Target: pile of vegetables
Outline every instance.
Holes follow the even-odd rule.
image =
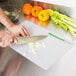
[[[61,14],[57,11],[54,11],[50,9],[48,9],[48,10],[50,14],[50,18],[54,23],[58,25],[58,27],[62,28],[67,31],[68,31],[72,34],[75,39],[76,39],[76,21],[73,19],[72,19],[69,17],[65,15]]]
[[[32,16],[37,17],[38,17],[39,20],[43,21],[47,21],[49,19],[49,15],[50,15],[48,10],[43,10],[43,8],[39,6],[33,6],[30,4],[24,4],[23,8],[22,9],[24,14],[29,15],[31,14]]]
[[[53,21],[59,28],[63,28],[65,31],[69,31],[74,37],[76,40],[76,21],[73,19],[65,15],[61,14],[57,11],[52,11],[54,10],[48,9],[44,10],[42,7],[38,6],[33,6],[30,4],[24,4],[23,9],[23,13],[27,15],[31,15],[30,14],[35,17],[39,17],[37,18],[41,21],[48,21],[49,19]]]

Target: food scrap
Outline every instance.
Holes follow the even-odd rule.
[[[29,52],[31,52],[35,54],[37,54],[39,48],[40,49],[42,47],[46,47],[44,43],[30,43],[28,44],[29,46]]]

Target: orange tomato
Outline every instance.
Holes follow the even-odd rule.
[[[39,12],[42,10],[42,7],[38,6],[34,6],[32,10],[32,16],[37,17],[38,17]]]
[[[31,4],[24,4],[23,9],[23,13],[27,15],[30,15],[33,7],[32,6]]]

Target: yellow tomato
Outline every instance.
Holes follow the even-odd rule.
[[[49,19],[49,15],[50,15],[48,10],[41,10],[39,14],[38,15],[39,20],[43,21],[47,21]]]

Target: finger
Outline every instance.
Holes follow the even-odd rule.
[[[19,37],[20,37],[20,34],[18,34],[14,36]]]
[[[3,48],[8,46],[8,45],[1,43],[0,42],[0,46],[3,47]]]
[[[6,39],[4,38],[1,43],[1,47],[6,47],[10,44],[8,39]]]
[[[26,36],[25,31],[24,33],[23,28],[20,33],[22,37],[23,36]]]
[[[15,36],[16,37],[20,37],[21,36],[19,31],[18,33],[14,34]]]
[[[10,38],[5,39],[4,43],[8,45],[10,45],[10,44],[12,41],[13,40],[12,37],[8,37]]]
[[[3,45],[1,41],[0,43],[0,47],[3,47]]]
[[[18,41],[16,37],[14,36],[13,35],[11,45],[17,43]]]
[[[26,35],[26,36],[30,36],[30,35],[26,28],[23,26],[23,28],[22,28],[24,32]]]
[[[17,43],[18,41],[16,37],[14,35],[14,39],[13,37],[14,41],[14,43]]]

